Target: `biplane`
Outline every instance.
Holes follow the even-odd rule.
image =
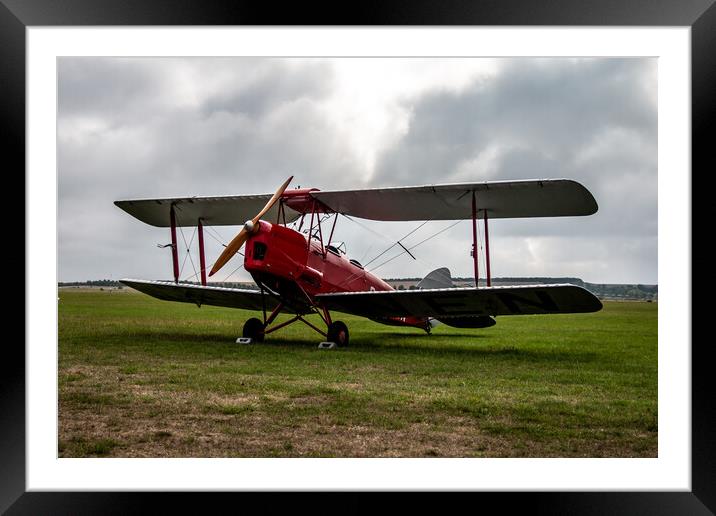
[[[334,318],[336,312],[358,315],[383,324],[414,327],[428,332],[439,323],[460,328],[485,328],[494,325],[497,316],[593,312],[602,309],[602,303],[586,289],[570,284],[491,286],[488,220],[506,218],[584,216],[597,212],[597,203],[589,191],[577,181],[561,179],[502,181],[329,191],[312,188],[288,189],[291,176],[273,194],[122,200],[114,204],[146,224],[170,229],[174,281],[122,279],[121,283],[158,299],[260,311],[263,316],[247,319],[238,342],[262,342],[265,336],[296,321],[302,322],[324,337],[323,347],[347,346],[350,333],[345,323]],[[419,282],[416,289],[396,290],[345,253],[345,246],[332,240],[339,216],[382,221],[471,221],[474,286],[456,287],[447,268],[436,269]],[[180,282],[176,227],[195,227],[198,234],[200,282]],[[207,283],[207,276],[213,276],[237,254],[243,254],[243,265],[259,289],[228,288]],[[204,249],[204,226],[243,226],[208,269]],[[484,223],[484,255],[486,276],[483,287],[478,285],[478,222]],[[280,312],[293,315],[287,321],[273,324]],[[321,320],[316,325],[305,317],[316,313]],[[411,250],[398,240],[397,244],[412,256]]]

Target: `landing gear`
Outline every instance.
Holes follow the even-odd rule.
[[[335,321],[328,325],[327,337],[327,341],[335,343],[339,347],[344,347],[348,346],[349,340],[349,334],[347,326],[341,321]]]
[[[277,324],[272,324],[281,311],[284,306],[281,301],[273,310],[270,316],[266,317],[265,312],[263,321],[257,318],[251,318],[246,321],[243,327],[243,336],[237,339],[237,343],[248,344],[252,342],[259,343],[263,342],[266,335],[295,322],[299,320],[327,339],[322,344],[321,348],[327,348],[344,347],[348,345],[349,341],[349,333],[346,324],[341,321],[332,322],[328,310],[324,309],[322,314],[316,309],[314,313],[318,313],[327,325],[327,332],[321,329],[304,318],[304,314],[298,313],[292,318]]]
[[[242,334],[244,338],[250,338],[254,342],[264,342],[264,325],[260,319],[256,318],[249,318],[244,325]]]

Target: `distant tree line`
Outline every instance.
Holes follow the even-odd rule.
[[[598,297],[605,299],[658,300],[658,285],[638,284],[600,284],[584,282],[581,278],[563,277],[498,277],[491,280],[492,286],[530,284],[570,284],[582,287],[590,291]],[[417,283],[423,278],[391,278],[384,280],[399,290],[413,290],[417,288]],[[474,285],[474,277],[459,277],[452,279],[455,286],[463,287]],[[486,286],[486,280],[480,277],[478,286]]]
[[[115,287],[120,288],[124,286],[121,283],[117,281],[106,279],[100,280],[93,280],[81,282],[59,282],[58,285],[60,287],[86,287],[90,286],[95,287]]]

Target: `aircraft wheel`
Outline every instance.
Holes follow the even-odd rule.
[[[327,337],[327,341],[335,343],[338,347],[344,347],[348,346],[349,340],[349,334],[347,326],[341,321],[335,321],[328,326]]]
[[[245,338],[250,338],[256,342],[264,342],[264,325],[260,319],[256,318],[251,318],[244,323],[242,335]]]

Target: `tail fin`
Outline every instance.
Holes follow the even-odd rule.
[[[450,288],[454,286],[451,278],[451,274],[448,268],[444,267],[432,271],[417,284],[417,289],[427,289]]]
[[[450,288],[454,286],[452,282],[451,275],[448,268],[443,267],[432,271],[417,284],[417,289],[427,289]],[[436,328],[441,322],[434,318],[428,318],[429,329]]]

